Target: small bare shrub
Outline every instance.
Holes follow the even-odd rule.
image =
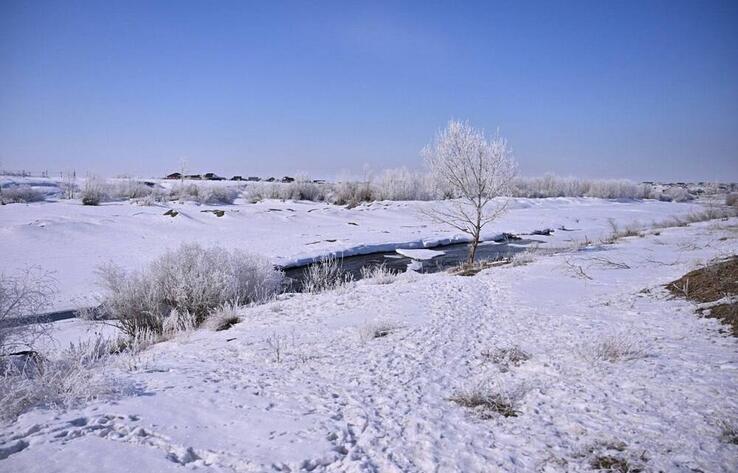
[[[279,335],[276,332],[266,338],[265,341],[266,344],[273,356],[273,361],[276,363],[281,363],[283,359],[287,345],[287,339],[285,336]]]
[[[726,195],[725,200],[725,205],[734,207],[738,207],[738,193],[730,193]]]
[[[318,262],[310,265],[305,269],[302,286],[304,292],[313,294],[323,292],[340,288],[352,282],[352,276],[342,270],[340,262],[334,254],[323,258]]]

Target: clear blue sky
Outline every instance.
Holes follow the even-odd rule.
[[[539,175],[548,171],[564,175],[645,179],[738,180],[738,1],[426,2],[415,3],[150,1],[0,1],[0,168],[60,171],[73,168],[82,173],[158,175],[177,168],[184,157],[191,171],[252,175],[282,175],[302,171],[328,178],[343,170],[359,172],[366,163],[373,169],[398,166],[421,167],[419,151],[450,118],[467,119],[477,126],[508,137],[524,175]]]

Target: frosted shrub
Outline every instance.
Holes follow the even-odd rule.
[[[187,244],[174,251],[168,252],[154,261],[144,270],[128,274],[118,267],[111,265],[102,267],[99,272],[103,285],[107,292],[103,302],[104,309],[117,320],[123,331],[131,336],[144,329],[160,334],[164,332],[165,319],[175,310],[180,314],[188,314],[194,318],[193,326],[199,326],[213,310],[224,304],[243,304],[265,300],[280,290],[284,275],[275,269],[268,259],[236,250],[229,251],[218,247],[205,249],[195,244]]]
[[[335,185],[332,197],[333,203],[339,205],[348,205],[355,206],[362,202],[368,202],[373,200],[372,189],[370,181],[361,182],[355,181],[344,180]]]
[[[96,206],[110,198],[107,192],[106,192],[109,187],[104,181],[95,177],[87,179],[81,192],[80,197],[83,205]]]
[[[4,406],[0,411],[0,419],[12,420],[32,407],[41,406],[52,408],[68,408],[77,407],[90,400],[122,392],[122,386],[115,382],[105,368],[112,349],[112,344],[107,340],[99,338],[93,341],[72,345],[61,353],[58,358],[41,360],[31,369],[20,369],[16,367],[8,367],[0,373],[0,405]]]
[[[51,297],[54,293],[56,282],[49,273],[44,272],[38,268],[32,267],[26,269],[17,276],[7,276],[0,273],[0,356],[23,350],[32,350],[35,341],[45,333],[45,324],[39,323],[20,325],[13,324],[13,320],[21,317],[39,314],[49,309]]]
[[[374,186],[373,197],[377,200],[405,201],[412,200],[433,200],[436,196],[432,175],[423,173],[412,172],[404,168],[385,170],[377,181]]]
[[[141,199],[151,195],[154,190],[154,188],[144,183],[144,182],[131,179],[125,179],[108,184],[108,192],[115,200],[126,200]]]
[[[534,261],[534,256],[532,252],[528,251],[522,251],[513,254],[510,259],[511,266],[522,266],[530,263]]]
[[[298,200],[321,201],[325,200],[326,196],[324,189],[321,188],[322,186],[314,182],[306,176],[298,176],[294,181],[288,184],[283,188],[287,191],[280,197],[285,200]]]
[[[237,306],[234,304],[223,304],[214,311],[208,318],[205,324],[208,329],[215,331],[220,331],[229,329],[232,326],[240,322],[240,318],[237,313]]]
[[[392,284],[397,278],[397,273],[394,271],[388,268],[383,264],[369,267],[362,267],[361,270],[362,279],[374,284]]]
[[[170,197],[173,199],[177,199],[181,201],[199,201],[199,187],[195,184],[191,183],[187,184],[180,183],[180,184],[173,187],[170,192]]]
[[[233,204],[240,194],[239,190],[231,186],[219,185],[213,185],[209,186],[204,186],[199,189],[197,199],[201,204]]]
[[[318,293],[335,289],[345,286],[352,281],[351,275],[344,272],[338,259],[333,255],[321,259],[318,263],[311,264],[304,272],[304,277],[302,285],[304,292],[311,293]]]
[[[45,200],[45,195],[39,191],[27,185],[21,185],[17,186],[0,188],[0,200],[3,204],[16,203],[25,203],[36,202]]]
[[[572,177],[560,177],[549,174],[542,177],[534,178],[518,178],[514,184],[514,195],[521,197],[538,198],[561,197],[591,197],[613,199],[617,198],[636,199],[649,198],[651,190],[650,184],[638,184],[628,180],[585,180]]]
[[[663,192],[658,199],[665,201],[680,202],[684,202],[688,201],[693,200],[693,196],[688,192],[688,190],[682,187],[678,187],[674,186],[676,187],[671,187]]]

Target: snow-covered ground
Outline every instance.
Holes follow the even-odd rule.
[[[633,471],[695,472],[737,472],[738,446],[722,439],[722,422],[738,423],[738,345],[715,320],[697,318],[690,303],[669,298],[662,286],[699,264],[738,251],[738,219],[665,229],[580,251],[538,257],[528,265],[491,268],[473,277],[407,274],[384,286],[365,279],[346,289],[320,294],[288,294],[273,302],[243,310],[243,321],[225,332],[198,331],[149,348],[136,365],[117,371],[118,381],[134,388],[126,396],[63,412],[35,409],[0,431],[0,470],[18,472],[240,471],[469,472],[588,472],[599,457],[627,461]],[[451,235],[416,218],[413,204],[378,204],[350,210],[316,204],[272,203],[234,207],[222,220],[185,205],[184,218],[166,220],[158,209],[116,205],[90,209],[56,204],[12,208],[3,219],[3,232],[14,250],[37,251],[31,262],[57,261],[59,271],[69,264],[78,284],[88,284],[85,272],[105,256],[133,266],[186,239],[240,246],[288,259],[338,249]],[[523,200],[489,232],[520,232],[563,225],[578,232],[554,232],[553,240],[596,238],[607,230],[607,219],[646,222],[689,210],[686,205],[560,199],[543,201]],[[480,415],[449,400],[455,395],[475,389],[498,394],[511,403],[517,416]],[[530,357],[519,363],[494,363],[495,349],[517,347]],[[619,348],[622,356],[602,359]],[[66,337],[76,329],[68,321]],[[12,255],[14,265],[26,261]],[[73,321],[78,329],[89,322]]]
[[[128,269],[138,268],[182,242],[198,242],[206,246],[217,245],[251,251],[271,257],[276,264],[300,263],[333,252],[346,255],[376,251],[392,251],[398,248],[421,248],[466,239],[445,226],[431,222],[419,211],[425,206],[446,205],[438,202],[378,202],[349,209],[325,203],[266,201],[254,204],[239,199],[235,205],[207,206],[190,203],[147,207],[124,202],[105,203],[97,207],[84,206],[78,201],[60,201],[0,206],[0,260],[3,273],[14,274],[29,266],[36,266],[53,273],[59,284],[53,309],[61,310],[94,305],[97,280],[95,270],[100,264],[112,261]],[[507,214],[486,228],[487,237],[503,232],[526,233],[546,228],[557,229],[562,226],[571,231],[557,231],[550,237],[540,237],[554,244],[569,240],[597,239],[612,231],[608,219],[612,220],[622,227],[635,223],[647,224],[700,209],[702,205],[651,201],[615,201],[587,198],[522,199],[512,199]],[[205,210],[224,209],[226,215],[219,217]],[[170,207],[180,212],[175,218],[164,214]]]

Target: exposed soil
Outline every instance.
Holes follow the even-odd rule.
[[[665,286],[675,296],[687,298],[701,304],[711,303],[719,300],[738,296],[738,256],[734,256],[714,262],[702,268],[690,272]],[[738,302],[733,301],[705,308],[698,309],[702,315],[712,318],[716,318],[731,326],[733,335],[738,337]]]

